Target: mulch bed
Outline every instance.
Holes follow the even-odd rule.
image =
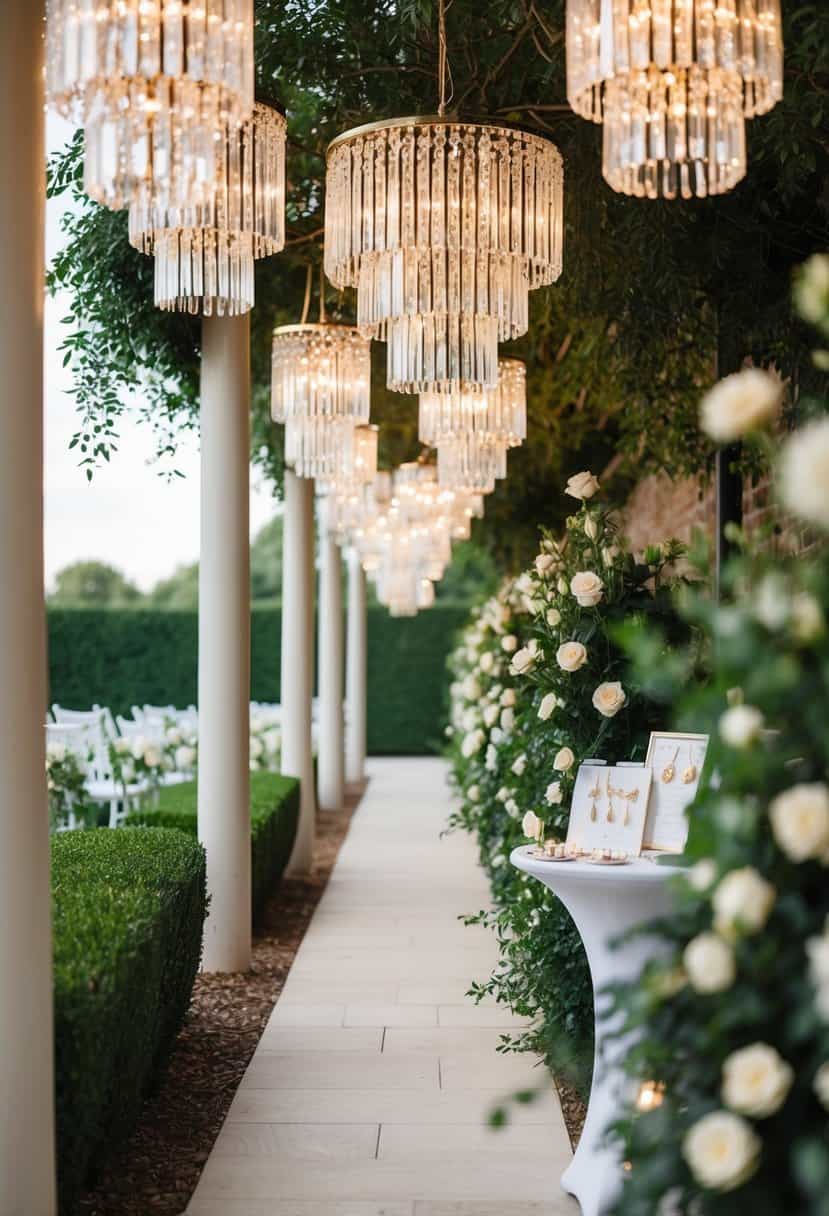
[[[572,1151],[575,1152],[582,1132],[586,1116],[586,1105],[576,1089],[571,1084],[559,1077],[555,1077],[555,1082],[566,1127],[570,1141]]]
[[[95,1188],[82,1197],[75,1210],[81,1216],[179,1216],[184,1212],[239,1084],[267,1022],[314,911],[326,885],[359,797],[350,798],[343,813],[318,815],[313,874],[307,879],[284,879],[268,905],[261,926],[254,935],[251,971],[231,974],[201,974],[197,977],[189,1010],[161,1087],[145,1104],[138,1124],[128,1141],[108,1160]]]

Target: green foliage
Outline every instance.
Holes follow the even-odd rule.
[[[498,569],[490,551],[473,540],[455,543],[452,547],[452,556],[443,578],[435,585],[437,599],[473,603],[481,601],[495,592],[498,584]]]
[[[299,812],[300,787],[297,779],[264,772],[251,772],[250,780],[252,914],[254,921],[258,919],[287,865],[295,838]],[[133,812],[129,817],[130,826],[176,829],[195,838],[197,834],[197,784],[193,781],[165,787],[159,791],[157,805]]]
[[[251,545],[250,558],[251,593],[254,600],[274,599],[281,597],[282,583],[283,517],[279,514],[261,528]]]
[[[202,926],[206,910],[204,853],[200,845],[175,831],[101,830],[62,833],[52,839],[56,1101],[59,1190],[62,1210],[68,1210],[93,1171],[130,1131],[145,1095],[161,1073],[185,1014],[200,958]]]
[[[172,610],[195,610],[198,606],[199,563],[178,566],[171,576],[158,582],[149,594],[148,599],[151,605],[156,608]]]
[[[50,702],[81,709],[105,701],[114,713],[130,714],[133,704],[173,704],[182,709],[197,699],[198,620],[195,613],[137,609],[126,611],[51,609],[49,615]],[[368,747],[374,754],[420,754],[438,751],[444,718],[445,662],[456,632],[467,615],[468,606],[442,602],[413,619],[394,619],[379,605],[368,608]],[[266,702],[279,701],[281,616],[277,607],[255,606],[251,615],[251,699]]]
[[[118,570],[105,562],[90,560],[76,562],[63,568],[55,577],[55,590],[49,597],[49,603],[59,606],[118,607],[138,603],[143,598],[141,591]]]
[[[726,196],[704,200],[653,202],[616,196],[600,179],[601,130],[571,113],[565,98],[564,0],[537,6],[498,0],[483,7],[472,0],[454,0],[448,15],[449,54],[458,111],[518,121],[554,138],[565,158],[565,270],[558,285],[531,294],[531,332],[510,350],[529,362],[529,441],[511,457],[511,479],[492,496],[487,518],[477,529],[514,569],[528,558],[538,517],[558,526],[548,506],[563,473],[622,453],[630,471],[698,472],[712,453],[695,426],[699,388],[714,377],[715,355],[724,369],[748,355],[761,362],[775,358],[798,390],[812,376],[803,327],[792,317],[785,294],[792,267],[824,243],[829,199],[826,188],[829,149],[829,8],[820,0],[793,0],[783,5],[786,60],[784,97],[770,114],[748,123],[749,165],[746,180]],[[270,329],[300,316],[307,261],[320,262],[325,145],[335,134],[368,118],[429,112],[435,107],[437,65],[436,4],[335,0],[320,7],[256,0],[256,53],[258,85],[287,104],[289,123],[288,246],[283,254],[257,263],[257,306],[252,315],[253,452],[279,484],[282,434],[268,420]],[[158,421],[160,450],[173,448],[175,425],[192,425],[197,392],[198,328],[192,318],[162,314],[152,304],[151,261],[127,246],[126,215],[79,203],[83,210],[68,223],[69,244],[52,268],[51,285],[68,289],[74,301],[67,352],[75,370],[85,459],[104,459],[113,445],[126,390],[146,384],[146,412]],[[416,413],[413,403],[384,389],[382,344],[375,344],[373,418],[381,424],[381,459],[390,464],[417,454]],[[51,168],[50,190],[58,193],[78,180],[81,150],[77,141]],[[352,321],[354,300],[328,290],[331,317]]]
[[[578,934],[564,907],[545,886],[509,865],[510,850],[526,841],[520,821],[531,810],[545,823],[548,837],[564,839],[573,784],[579,764],[588,757],[615,760],[643,754],[650,730],[664,721],[662,711],[615,638],[619,623],[628,619],[655,620],[664,624],[663,655],[688,631],[677,626],[670,594],[670,568],[683,554],[674,541],[635,557],[621,547],[608,512],[593,502],[592,498],[567,520],[565,537],[558,543],[546,532],[533,569],[507,585],[473,617],[452,657],[451,759],[461,805],[452,822],[477,835],[482,863],[490,875],[495,911],[475,918],[495,928],[501,957],[493,976],[473,986],[475,994],[492,996],[533,1021],[532,1028],[505,1046],[541,1053],[553,1069],[568,1072],[583,1091],[587,1087],[592,1053],[592,991],[587,964]],[[610,685],[613,698],[603,714],[593,698],[602,685]],[[580,604],[575,592],[588,574],[593,579]],[[565,650],[576,643],[574,657]]]

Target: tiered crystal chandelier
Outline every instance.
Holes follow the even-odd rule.
[[[46,55],[46,87],[48,100],[64,115],[77,118],[85,129],[84,189],[94,199],[116,210],[147,194],[162,207],[186,207],[208,202],[216,172],[217,139],[224,128],[236,126],[250,115],[253,105],[253,0],[47,0]]]
[[[285,242],[285,169],[286,119],[276,107],[256,102],[251,117],[241,125],[226,124],[214,144],[215,175],[212,189],[203,199],[183,206],[160,205],[149,182],[143,186],[129,209],[129,243],[146,254],[155,255],[155,302],[161,309],[232,316],[247,312],[254,304],[254,260],[281,251]]]
[[[561,273],[563,229],[562,158],[550,140],[509,126],[473,121],[447,114],[445,3],[439,0],[439,109],[434,116],[399,118],[358,127],[334,139],[327,152],[325,227],[325,270],[337,288],[356,287],[358,326],[387,343],[387,381],[389,388],[406,393],[496,386],[498,342],[519,336],[528,330],[528,291],[552,283]]]
[[[332,432],[332,471],[329,477],[317,478],[317,491],[324,493],[330,493],[339,500],[349,500],[362,498],[364,487],[374,481],[377,471],[379,427],[372,425],[352,425],[344,423],[336,426]]]
[[[702,197],[726,192],[739,182],[746,172],[745,119],[768,112],[782,95],[782,36],[779,0],[613,0],[567,0],[567,98],[578,115],[604,124],[603,175],[614,190],[644,198]]]

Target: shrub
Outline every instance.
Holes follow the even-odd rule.
[[[264,772],[251,772],[250,777],[252,914],[255,920],[261,915],[266,901],[282,874],[288,862],[296,833],[300,800],[300,787],[297,779]],[[193,837],[197,836],[197,783],[193,781],[163,788],[160,792],[157,806],[135,812],[129,816],[129,825],[175,828]]]
[[[52,874],[54,945],[56,1103],[59,1189],[62,1209],[68,1208],[109,1149],[130,1132],[145,1096],[162,1071],[186,1011],[200,959],[203,921],[206,913],[205,862],[202,847],[177,831],[102,830],[63,833],[52,839]]]

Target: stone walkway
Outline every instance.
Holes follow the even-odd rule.
[[[511,1018],[493,1003],[476,1007],[464,994],[473,978],[486,978],[496,957],[490,932],[458,923],[457,916],[485,907],[488,891],[470,840],[460,835],[439,838],[451,809],[444,762],[434,759],[376,759],[370,763],[370,783],[321,902],[189,1206],[188,1216],[573,1216],[578,1206],[560,1192],[558,1178],[571,1156],[559,1105],[550,1086],[541,1100],[517,1110],[507,1128],[495,1132],[487,1127],[487,1112],[505,1095],[545,1079],[525,1058],[496,1055],[495,1047]]]

